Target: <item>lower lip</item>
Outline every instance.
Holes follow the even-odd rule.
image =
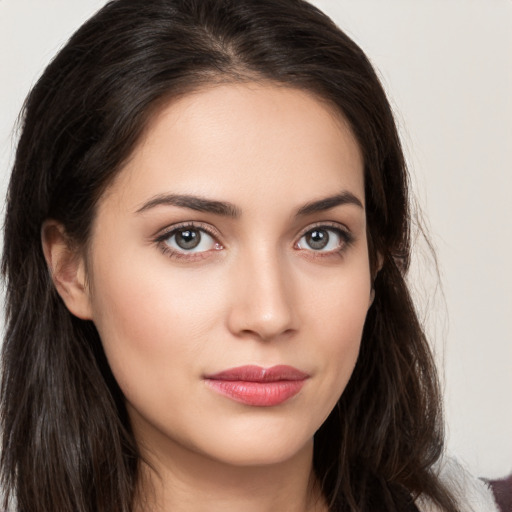
[[[215,391],[233,400],[247,405],[254,406],[265,407],[276,406],[285,402],[294,396],[300,391],[306,380],[288,380],[269,382],[237,381],[206,379],[206,381],[209,387]]]

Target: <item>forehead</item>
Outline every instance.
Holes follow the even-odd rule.
[[[285,196],[298,202],[308,200],[313,196],[328,196],[344,188],[356,193],[364,203],[363,160],[359,146],[348,124],[337,109],[306,91],[268,83],[231,83],[207,87],[170,101],[159,108],[152,117],[126,165],[121,171],[105,196],[111,196],[122,190],[123,199],[134,207],[149,196],[169,192],[216,196],[236,204],[259,197],[281,202]]]

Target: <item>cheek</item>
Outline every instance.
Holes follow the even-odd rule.
[[[343,350],[350,345],[359,345],[363,326],[370,303],[371,284],[368,259],[366,251],[358,250],[348,261],[341,263],[335,271],[319,272],[307,276],[300,280],[302,284],[298,293],[303,300],[301,315],[305,320],[303,325],[307,328],[309,324],[317,331],[319,338],[326,344],[325,349],[338,350]]]
[[[219,290],[211,280],[206,280],[198,273],[191,275],[173,269],[167,264],[158,264],[163,258],[157,257],[155,263],[151,265],[133,258],[118,258],[115,266],[103,272],[104,266],[98,264],[94,277],[93,309],[94,321],[100,335],[108,361],[121,388],[127,397],[137,392],[137,387],[148,379],[163,378],[173,373],[199,373],[192,363],[205,349],[205,339],[219,315]]]
[[[360,253],[357,259],[353,260],[354,264],[341,266],[336,275],[322,277],[317,275],[315,280],[304,281],[305,288],[300,291],[300,296],[305,297],[301,314],[305,331],[303,335],[308,345],[305,349],[309,353],[309,357],[318,364],[316,369],[319,386],[316,392],[321,399],[315,400],[316,415],[325,420],[343,392],[352,374],[358,357],[363,330],[370,302],[371,283],[366,256]]]
[[[359,351],[367,310],[367,302],[366,297],[360,297],[359,300],[348,301],[344,300],[337,304],[334,300],[329,306],[329,312],[323,317],[325,322],[318,328],[323,330],[323,335],[318,337],[319,341],[319,349],[326,355],[325,360],[326,369],[325,374],[335,388],[335,392],[340,395],[347,383],[355,366]]]

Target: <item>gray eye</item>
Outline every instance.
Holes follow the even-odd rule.
[[[311,249],[315,250],[319,250],[323,249],[328,245],[330,237],[328,231],[324,229],[314,229],[305,235],[305,240],[307,244]]]
[[[184,253],[196,253],[208,251],[214,249],[218,245],[213,237],[203,229],[192,227],[183,227],[172,231],[167,237],[162,240],[168,247],[177,252]]]
[[[326,253],[341,250],[346,243],[348,243],[347,236],[340,229],[328,227],[316,227],[305,233],[298,241],[297,246],[300,249]]]
[[[196,248],[200,244],[201,240],[201,234],[199,230],[187,229],[179,231],[175,234],[175,240],[177,246],[184,250],[188,250]]]

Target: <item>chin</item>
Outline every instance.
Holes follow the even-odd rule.
[[[282,464],[300,457],[309,456],[313,448],[313,435],[306,435],[302,432],[295,432],[291,429],[279,435],[270,428],[261,428],[252,435],[246,432],[241,432],[237,435],[228,435],[215,440],[207,446],[203,446],[203,452],[211,458],[229,465],[242,467],[246,466],[264,466]]]

